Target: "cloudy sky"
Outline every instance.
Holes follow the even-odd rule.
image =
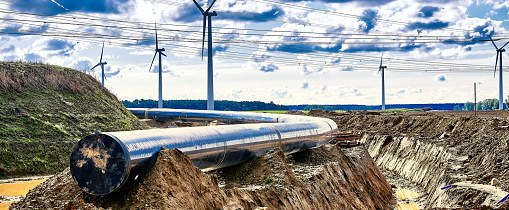
[[[509,1],[501,0],[472,1],[466,0],[287,0],[217,0],[210,11],[216,11],[219,16],[213,17],[215,99],[220,100],[255,100],[285,104],[379,104],[381,100],[381,76],[378,71],[381,54],[386,67],[386,100],[388,104],[463,102],[473,99],[473,83],[478,82],[478,95],[479,99],[498,98],[498,77],[493,74],[496,52],[491,42],[485,42],[490,36],[497,38],[499,47],[509,40],[503,38],[509,36]],[[99,60],[102,42],[105,42],[104,59],[106,63],[106,87],[122,99],[157,99],[157,65],[149,69],[154,52],[154,22],[157,22],[160,46],[165,48],[167,57],[163,57],[163,99],[206,99],[206,78],[207,58],[201,58],[202,16],[191,0],[0,0],[0,59],[5,61],[20,60],[36,61],[64,66],[87,72],[99,79],[99,68],[89,71]],[[505,83],[504,92],[509,95],[509,84]],[[210,2],[198,1],[205,6]]]

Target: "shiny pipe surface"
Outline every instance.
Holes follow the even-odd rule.
[[[221,111],[170,109],[156,109],[134,108],[129,110],[139,118],[162,119],[198,119],[213,120],[217,119],[260,123],[194,127],[168,128],[130,131],[110,132],[100,132],[85,137],[76,144],[71,154],[70,161],[70,167],[72,175],[79,187],[90,194],[103,195],[117,191],[134,183],[140,178],[145,175],[155,162],[155,158],[161,147],[176,148],[189,156],[195,166],[205,171],[226,167],[241,163],[263,154],[276,147],[280,147],[285,153],[292,153],[321,145],[331,138],[331,134],[337,129],[336,123],[331,119],[306,116],[279,114]]]

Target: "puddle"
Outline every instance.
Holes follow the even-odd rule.
[[[425,193],[419,189],[416,185],[405,179],[389,171],[381,170],[386,179],[391,185],[393,189],[393,193],[396,199],[397,203],[396,210],[413,210],[424,209],[425,199]]]
[[[14,202],[3,202],[5,203],[0,203],[0,210],[8,210],[9,206]]]
[[[25,181],[9,181],[5,182],[2,184],[0,184],[0,210],[7,210],[12,203],[20,200],[27,194],[29,190],[34,188],[38,185],[46,180],[46,178],[42,179]]]
[[[23,196],[27,194],[30,189],[32,189],[39,184],[45,181],[45,178],[41,180],[25,181],[12,183],[0,184],[0,196]]]
[[[418,205],[414,203],[405,203],[403,204],[398,204],[398,206],[394,209],[397,210],[418,210],[420,209]]]
[[[406,189],[398,189],[394,190],[396,191],[395,195],[397,199],[404,200],[411,200],[415,199],[419,197],[419,194],[416,192],[412,190]]]

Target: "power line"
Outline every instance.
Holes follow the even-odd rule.
[[[290,7],[303,10],[314,11],[319,12],[325,14],[335,15],[343,17],[354,18],[362,18],[363,16],[345,13],[334,11],[320,9],[304,6],[286,3],[270,0],[255,0],[253,1],[269,3],[271,4],[282,5],[286,7]],[[386,19],[380,18],[372,18],[375,20],[379,21],[384,22],[401,25],[410,25],[411,23],[400,21]],[[473,31],[473,30],[460,29],[448,27],[441,29],[443,30],[464,31],[474,32]]]
[[[94,37],[98,34],[94,34],[94,36],[85,36],[78,34],[77,36],[76,34],[66,35],[60,33],[58,36],[69,38],[70,37],[75,37],[80,36],[82,38],[104,38],[115,39],[119,39],[122,37],[109,36],[111,37],[104,37],[104,35],[101,36],[103,37]],[[20,34],[22,33],[16,32],[5,32],[4,30],[4,33],[15,34]],[[46,36],[54,36],[56,35],[48,34],[43,34]],[[38,35],[33,33],[27,34],[23,34],[26,35]],[[133,40],[139,41],[141,39],[130,39]],[[451,64],[454,65],[462,65],[460,64]],[[193,41],[196,42],[196,40]],[[122,38],[125,39],[127,38]]]
[[[309,64],[310,60],[296,62],[295,59],[289,58],[284,58],[276,57],[277,60],[272,59],[268,59],[269,61],[285,65],[291,64],[296,65],[306,65],[306,66],[323,68],[328,67],[332,67],[332,65],[324,65],[318,64],[315,62],[321,63],[321,61],[311,61],[315,63],[310,63]],[[446,69],[436,69],[438,68],[429,69],[405,68],[391,67],[391,71],[415,71],[438,72],[452,72],[454,68]],[[334,67],[354,67],[357,69],[371,69],[377,66],[372,67],[368,67],[364,65],[348,64],[341,64],[339,65],[335,64]],[[240,52],[222,52],[228,54],[227,58],[234,58],[239,59],[246,60],[246,56],[239,56]],[[186,53],[191,55],[195,55],[197,54],[189,51],[185,51],[179,50],[179,54],[182,53]],[[176,46],[180,47],[184,47],[194,49],[200,49],[196,48],[185,46],[170,44]],[[466,72],[473,70],[469,69],[460,69]],[[486,71],[491,71],[491,69],[486,69]],[[126,45],[119,44],[124,47]],[[83,40],[84,39],[78,39]],[[72,37],[75,38],[77,37]],[[144,48],[147,49],[149,48]]]
[[[88,37],[91,38],[99,38],[97,37]],[[103,37],[98,37],[101,38]],[[139,39],[138,38],[138,40],[139,40]],[[193,41],[193,40],[192,39],[192,41]],[[228,40],[227,39],[227,41],[228,41]],[[240,43],[240,42],[239,41],[239,43]]]
[[[79,18],[83,19],[94,20],[104,22],[119,22],[133,24],[141,24],[149,25],[153,24],[148,22],[132,21],[120,20],[101,17],[89,15],[79,15],[83,17],[72,16],[60,15],[56,17],[68,17],[74,19]],[[281,31],[273,30],[253,29],[245,28],[223,27],[212,27],[220,29],[241,30],[255,31],[266,32],[278,32],[291,33],[295,31]],[[10,10],[11,11],[4,11],[4,13],[8,13],[23,14],[40,16],[45,17],[55,17],[54,15],[48,15],[38,14],[23,12],[14,11]],[[459,37],[464,35],[453,36],[429,35],[414,35],[398,34],[399,36],[418,37],[425,37],[427,36],[432,37]],[[201,26],[192,25],[184,24],[172,24],[166,23],[159,25],[166,26],[164,25],[172,26],[187,27],[191,27],[200,28]],[[339,33],[329,32],[322,32],[324,33],[316,32],[298,32],[301,33],[322,34],[337,35]],[[376,34],[376,36],[384,36],[384,34]]]
[[[268,32],[289,33],[293,33],[302,34],[300,33],[309,34],[307,33],[314,34],[330,35],[341,36],[361,36],[359,37],[340,37],[341,39],[389,39],[393,40],[396,38],[384,38],[387,37],[402,37],[419,39],[428,40],[438,40],[446,38],[451,38],[464,37],[464,35],[459,35],[455,36],[449,35],[450,36],[438,35],[419,35],[385,34],[345,33],[330,33],[308,32],[286,31],[277,31],[265,30]],[[11,21],[19,21],[42,22],[50,24],[61,24],[81,26],[96,27],[108,28],[142,30],[152,30],[152,27],[128,26],[111,25],[99,24],[85,23],[78,21],[74,19],[70,20],[66,20],[69,22],[64,22],[44,20],[31,20],[15,18],[2,18],[2,20]],[[243,33],[225,32],[215,31],[213,33],[229,35],[236,35],[263,36],[274,37],[307,38],[339,38],[339,37],[325,36],[292,35],[272,34]],[[167,29],[162,27],[161,31],[179,32],[183,32],[200,33],[199,30],[168,29]],[[23,13],[12,11],[5,11],[0,8],[0,13],[13,14],[21,14],[35,16],[40,16],[39,14],[27,13]],[[237,28],[232,28],[230,29],[241,30],[243,29]],[[53,18],[56,19],[61,17],[58,16]],[[162,25],[167,25],[165,24],[159,24]],[[41,15],[45,17],[45,15]],[[495,39],[498,37],[494,37]]]

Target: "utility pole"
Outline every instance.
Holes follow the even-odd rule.
[[[477,107],[476,96],[476,84],[474,81],[474,116],[476,116]]]

